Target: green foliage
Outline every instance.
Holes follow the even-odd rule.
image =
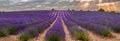
[[[115,11],[111,11],[110,13],[117,13]]]
[[[53,8],[52,10],[54,11],[56,9]]]
[[[75,11],[73,8],[72,11]]]
[[[62,41],[62,38],[56,35],[51,35],[45,40],[48,41]]]
[[[70,11],[70,9],[67,10]]]
[[[99,9],[98,11],[102,12],[106,11],[104,9]]]
[[[116,32],[120,32],[120,26],[115,26],[117,27],[113,27],[113,30]]]
[[[0,37],[4,37],[8,35],[7,34],[5,31],[1,30],[0,31]]]
[[[28,31],[28,35],[30,35],[30,37],[35,37],[36,35],[36,33],[34,31],[30,30]]]
[[[119,12],[112,11],[109,13],[116,14],[120,14]]]
[[[42,32],[41,28],[37,27],[39,28],[36,28],[36,31],[40,33]]]
[[[20,35],[20,40],[23,41],[27,41],[31,38],[27,35],[25,34],[21,34],[23,35]]]
[[[76,30],[75,34],[75,38],[78,40],[87,41],[89,41],[89,37],[86,33],[82,32],[77,32]]]
[[[101,31],[100,34],[101,35],[105,37],[107,37],[112,36],[111,31],[107,29],[103,29],[102,33]]]
[[[7,32],[9,33],[7,34],[13,34],[13,35],[17,33],[15,32],[17,32],[19,28],[15,28],[12,27],[8,28]]]
[[[119,12],[115,12],[114,14],[120,14]]]

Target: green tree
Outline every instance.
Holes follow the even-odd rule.
[[[99,9],[98,11],[102,12],[106,11],[104,9]]]

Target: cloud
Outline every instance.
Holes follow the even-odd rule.
[[[87,1],[87,2],[91,1],[95,1],[93,0],[79,0],[82,2]]]
[[[63,9],[69,9],[67,8],[76,9],[87,9],[94,10],[98,8],[96,4],[99,4],[99,2],[104,3],[115,2],[119,2],[115,4],[120,8],[120,4],[119,6],[120,2],[117,1],[120,1],[120,0],[100,0],[102,1],[98,0],[0,0],[0,10],[20,10],[25,9],[23,10],[28,9],[26,10],[31,9],[49,9],[47,8],[51,9],[49,8]],[[85,8],[82,8],[83,5]]]
[[[44,2],[41,4],[51,4],[51,2]]]
[[[104,4],[106,2],[111,2],[120,1],[120,0],[103,0]]]
[[[21,0],[21,2],[28,2],[30,0]]]

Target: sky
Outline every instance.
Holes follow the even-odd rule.
[[[53,8],[59,10],[73,9],[78,10],[94,10],[92,11],[97,10],[101,8],[105,9],[107,11],[113,11],[111,10],[116,11],[120,11],[120,0],[0,0],[0,11],[12,11],[27,10],[49,10]]]

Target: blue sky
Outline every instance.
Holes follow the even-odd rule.
[[[44,10],[48,9],[52,9],[53,8],[62,10],[65,9],[70,9],[68,8],[72,9],[76,9],[89,10],[96,10],[100,7],[96,6],[99,4],[108,3],[114,2],[115,4],[116,6],[117,4],[117,8],[120,8],[119,4],[120,2],[119,3],[120,0],[0,0],[0,11],[9,11],[22,10],[41,10],[46,9]],[[100,3],[98,2],[103,1]]]

